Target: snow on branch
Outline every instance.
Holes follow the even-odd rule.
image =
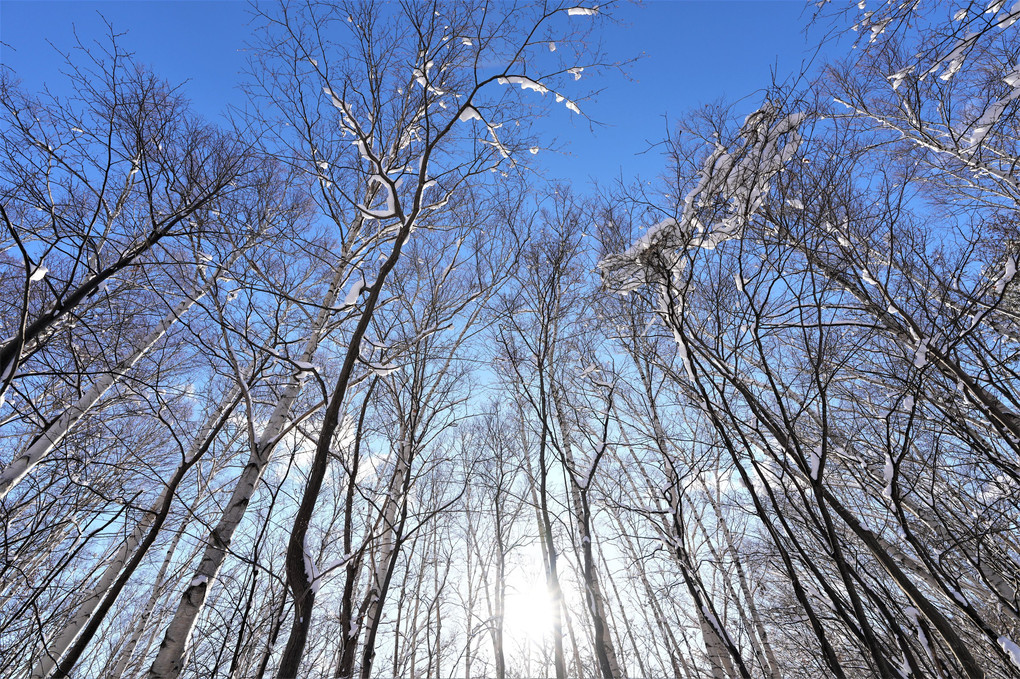
[[[482,120],[482,116],[477,109],[470,105],[466,105],[460,115],[459,120],[463,122],[467,122],[471,120]]]
[[[1002,79],[1012,90],[1005,96],[989,104],[975,124],[967,141],[966,150],[973,151],[982,144],[993,126],[997,123],[1007,106],[1020,96],[1020,64],[1018,64]]]
[[[1001,296],[1004,292],[1006,287],[1013,279],[1017,272],[1017,262],[1016,258],[1011,256],[1012,257],[1007,258],[1002,276],[999,278],[994,287],[994,293]]]
[[[504,76],[497,78],[497,82],[504,85],[513,84],[519,85],[524,90],[531,90],[543,95],[552,91],[542,83],[526,76]],[[557,103],[563,103],[567,109],[577,114],[581,114],[580,108],[575,102],[556,92],[553,92]],[[567,71],[574,75],[575,80],[580,79],[580,73],[583,69],[574,68]]]
[[[30,282],[37,282],[43,280],[43,279],[49,271],[47,267],[41,265],[37,265],[34,269],[29,278]]]
[[[742,237],[744,228],[760,207],[767,195],[771,179],[784,168],[796,152],[802,140],[798,130],[806,115],[801,113],[778,118],[772,108],[767,105],[748,117],[732,150],[719,144],[705,161],[694,189],[686,196],[679,220],[669,218],[653,226],[625,252],[607,256],[598,265],[607,287],[624,294],[656,279],[652,264],[663,251],[696,248],[713,249],[722,242]],[[698,218],[707,215],[706,207],[712,209],[713,221],[707,226]]]
[[[371,181],[382,187],[386,192],[385,208],[377,209],[370,209],[367,205],[359,204],[357,207],[365,217],[383,220],[397,217],[397,203],[396,190],[403,179],[398,179],[395,183],[387,177],[380,174],[376,174],[371,176]]]

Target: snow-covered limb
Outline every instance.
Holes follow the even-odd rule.
[[[966,143],[966,151],[975,152],[984,142],[991,129],[999,120],[1007,106],[1020,96],[1020,63],[1002,79],[1012,88],[1007,95],[989,104],[980,117],[975,123]]]
[[[861,272],[861,278],[863,282],[869,285],[874,286],[879,286],[878,280],[872,275],[867,267],[862,267]]]
[[[313,592],[318,592],[321,583],[319,582],[320,573],[314,558],[309,549],[307,542],[307,535],[306,533],[304,547],[304,557],[305,573],[307,580],[311,587]]]
[[[895,467],[891,456],[887,451],[883,471],[883,478],[884,482],[883,497],[891,501],[893,500],[893,484],[895,477]]]
[[[1004,292],[1006,287],[1013,279],[1017,272],[1017,264],[1016,257],[1012,256],[1007,258],[1003,273],[994,286],[994,291],[996,295],[1002,295]]]
[[[608,288],[624,293],[661,278],[660,254],[671,254],[667,259],[683,261],[672,252],[696,248],[713,249],[724,241],[742,237],[746,226],[754,216],[766,197],[771,179],[784,168],[799,148],[801,140],[798,130],[805,118],[805,114],[794,114],[779,118],[769,105],[748,117],[733,150],[718,145],[704,162],[697,185],[686,197],[679,219],[668,218],[653,226],[625,252],[608,256],[597,265]],[[707,215],[713,220],[706,226],[702,220]]]
[[[1002,634],[997,640],[999,644],[1015,666],[1020,670],[1020,646],[1010,638]]]
[[[918,343],[914,355],[913,365],[918,369],[922,369],[926,367],[928,363],[928,354],[930,343],[930,338],[923,338]]]
[[[386,192],[386,203],[384,208],[380,209],[370,209],[368,206],[359,204],[357,207],[365,217],[377,219],[381,220],[394,218],[398,216],[396,191],[401,181],[400,178],[394,181],[383,175],[382,174],[373,175],[372,180],[377,186],[381,186]]]
[[[542,83],[526,76],[517,76],[509,75],[496,79],[501,84],[517,84],[524,90],[531,90],[543,95],[551,91]],[[557,103],[563,103],[567,109],[577,114],[581,113],[580,109],[577,104],[561,94],[554,92],[555,98]],[[567,70],[573,75],[575,80],[580,79],[580,74],[583,68],[574,68]]]
[[[345,297],[341,308],[345,308],[355,306],[366,287],[366,283],[363,277],[362,277],[353,282]]]
[[[809,471],[811,480],[816,482],[819,480],[822,467],[822,446],[818,446],[809,450],[810,460],[810,469]]]
[[[49,270],[44,266],[40,265],[35,267],[31,274],[29,278],[30,281],[35,282],[41,281],[45,277]]]
[[[384,377],[399,370],[399,366],[390,363],[382,364],[366,363],[371,371],[378,376]]]
[[[545,85],[526,76],[506,76],[498,78],[499,84],[517,84],[524,90],[531,90],[543,95],[550,91]]]
[[[468,122],[472,120],[477,120],[482,121],[483,119],[481,115],[477,109],[470,105],[466,105],[457,119],[463,122]]]

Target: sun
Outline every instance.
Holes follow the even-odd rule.
[[[553,613],[552,600],[543,575],[528,577],[523,574],[508,581],[504,612],[504,632],[507,637],[519,643],[529,642],[533,644],[541,644],[546,640],[552,629]]]

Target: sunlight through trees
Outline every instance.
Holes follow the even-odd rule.
[[[9,67],[0,68],[0,669],[4,678],[570,678],[1020,678],[1020,216],[1020,2],[812,2],[803,19],[824,33],[824,57],[803,72],[776,78],[738,105],[711,103],[672,119],[657,144],[661,175],[594,185],[544,179],[541,162],[551,120],[582,121],[603,77],[635,55],[605,53],[601,37],[618,30],[615,3],[462,0],[388,3],[318,1],[253,3],[245,105],[218,127],[198,114],[179,89],[125,53],[116,34],[78,45],[65,65],[66,91],[27,92]]]

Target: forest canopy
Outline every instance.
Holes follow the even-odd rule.
[[[637,55],[608,52],[603,37],[622,30],[616,1],[253,1],[243,103],[213,123],[172,83],[125,51],[120,33],[83,37],[66,58],[64,89],[31,91],[7,64],[0,71],[0,676],[22,678],[399,678],[711,679],[1020,677],[1020,148],[1020,2],[896,0],[806,4],[801,21],[821,37],[816,57],[798,73],[777,74],[738,102],[709,102],[647,132],[660,163],[657,176],[554,182],[540,171],[552,119],[587,120],[586,104]]]

